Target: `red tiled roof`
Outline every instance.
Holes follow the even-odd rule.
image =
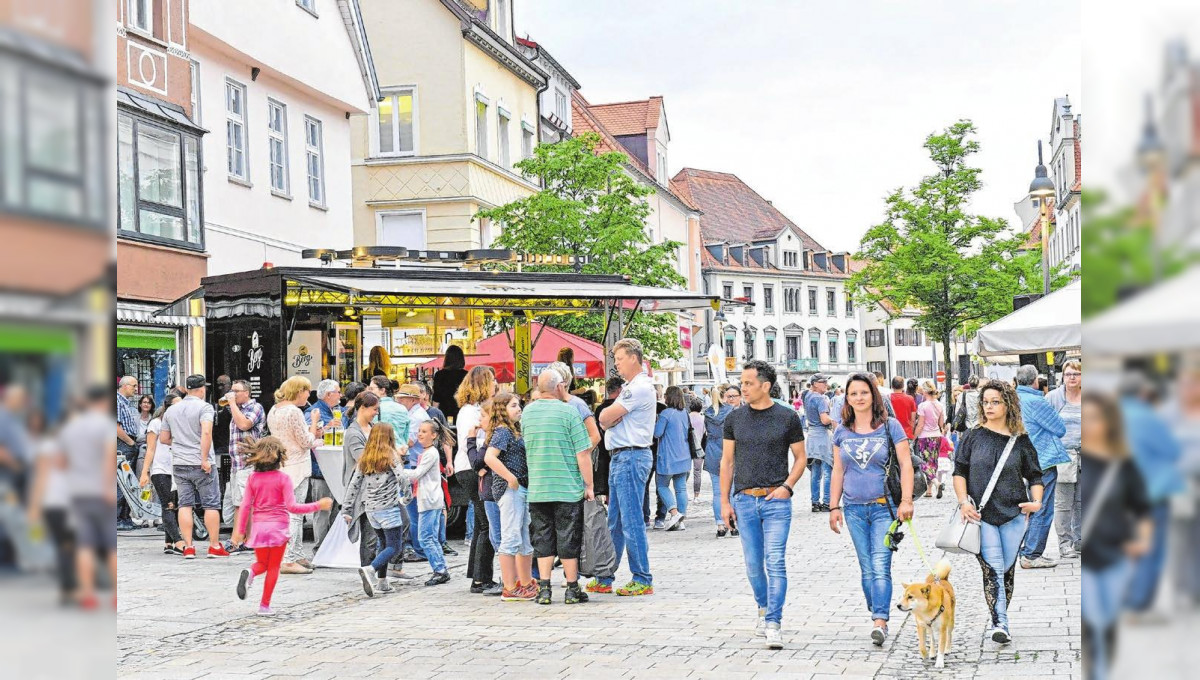
[[[702,235],[706,241],[749,242],[776,238],[785,228],[792,228],[799,234],[804,248],[822,253],[828,250],[808,235],[777,209],[734,174],[690,168],[684,168],[673,178],[672,183],[686,185],[686,193],[704,213],[700,221]]]
[[[615,136],[636,135],[645,134],[647,130],[658,128],[662,104],[662,96],[654,96],[646,100],[594,105],[590,105],[589,109],[604,127]]]
[[[705,246],[701,251],[702,260],[701,265],[703,270],[712,271],[770,274],[783,273],[792,273],[792,270],[783,270],[773,265],[767,266],[761,265],[752,258],[748,258],[749,265],[744,265],[732,259],[728,264],[720,263]],[[818,270],[797,271],[796,273],[806,278],[820,278],[845,279],[847,275],[836,270],[829,272]]]

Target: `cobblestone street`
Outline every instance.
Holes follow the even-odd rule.
[[[275,618],[257,617],[257,586],[245,603],[234,597],[235,576],[251,557],[187,562],[160,554],[158,533],[147,530],[120,536],[119,676],[127,678],[421,678],[565,677],[632,678],[998,677],[1079,675],[1079,573],[1077,560],[1046,570],[1018,570],[1015,601],[1010,607],[1014,644],[1003,648],[982,638],[986,616],[979,569],[974,558],[953,557],[952,580],[959,596],[954,647],[941,674],[918,655],[914,623],[902,616],[892,617],[890,638],[882,650],[873,647],[850,537],[829,532],[826,515],[808,512],[806,478],[801,480],[789,546],[789,593],[783,623],[785,650],[768,651],[753,634],[755,611],[736,538],[714,538],[707,480],[699,502],[689,507],[688,531],[651,534],[651,559],[657,594],[642,599],[595,594],[586,606],[562,605],[561,572],[555,573],[556,601],[552,607],[502,601],[468,593],[463,552],[449,561],[455,581],[442,587],[405,586],[389,596],[367,599],[352,571],[320,569],[308,576],[282,576],[274,597]],[[953,503],[949,499],[919,501],[917,526],[927,547]],[[893,568],[897,583],[923,578],[924,569],[910,536],[898,554]],[[410,572],[422,578],[429,568],[410,564]],[[618,583],[629,578],[623,564]]]

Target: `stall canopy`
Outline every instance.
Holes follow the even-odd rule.
[[[556,328],[533,322],[530,332],[534,342],[531,359],[533,373],[538,373],[544,366],[557,360],[559,349],[569,346],[574,352],[574,371],[577,377],[592,378],[605,378],[604,366],[605,356],[603,347],[597,343]],[[475,354],[466,357],[466,365],[468,369],[478,365],[491,366],[495,371],[498,382],[514,382],[514,358],[512,346],[512,331],[508,330],[480,341]],[[423,370],[442,369],[443,359],[438,358],[422,365]]]
[[[1194,297],[1200,288],[1200,267],[1194,267],[1160,285],[1129,298],[1106,312],[1089,320],[1084,327],[1089,337],[1088,355],[1105,356],[1143,356],[1160,352],[1170,352],[1194,349],[1200,336],[1200,304],[1196,304]]]
[[[976,335],[977,353],[982,356],[1010,355],[1051,351],[1068,351],[1081,349],[1082,336],[1081,323],[1081,280],[1076,280],[1064,287],[980,329]]]

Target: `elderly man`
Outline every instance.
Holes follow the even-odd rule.
[[[117,446],[118,454],[124,457],[137,475],[138,442],[140,427],[135,405],[133,399],[138,389],[138,380],[132,376],[125,376],[120,379],[116,398],[117,432]],[[129,517],[129,509],[122,495],[118,491],[118,514],[117,531],[127,531],[135,528]]]
[[[1022,419],[1030,439],[1038,453],[1044,488],[1041,508],[1030,517],[1029,524],[1020,553],[1020,565],[1023,569],[1056,567],[1056,562],[1043,556],[1049,533],[1053,524],[1057,473],[1056,466],[1070,461],[1061,440],[1066,433],[1066,426],[1059,414],[1034,385],[1038,378],[1037,368],[1032,365],[1022,365],[1016,373],[1017,392],[1020,403]]]

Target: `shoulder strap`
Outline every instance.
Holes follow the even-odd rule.
[[[1100,482],[1095,495],[1090,500],[1081,527],[1080,537],[1082,542],[1086,542],[1098,516],[1101,508],[1106,501],[1118,474],[1119,463],[1111,463],[1105,473]]]
[[[999,477],[1015,445],[1018,436],[1010,436],[1005,448],[1001,456],[998,461],[980,502],[977,511],[981,512],[990,499],[996,485]]]

